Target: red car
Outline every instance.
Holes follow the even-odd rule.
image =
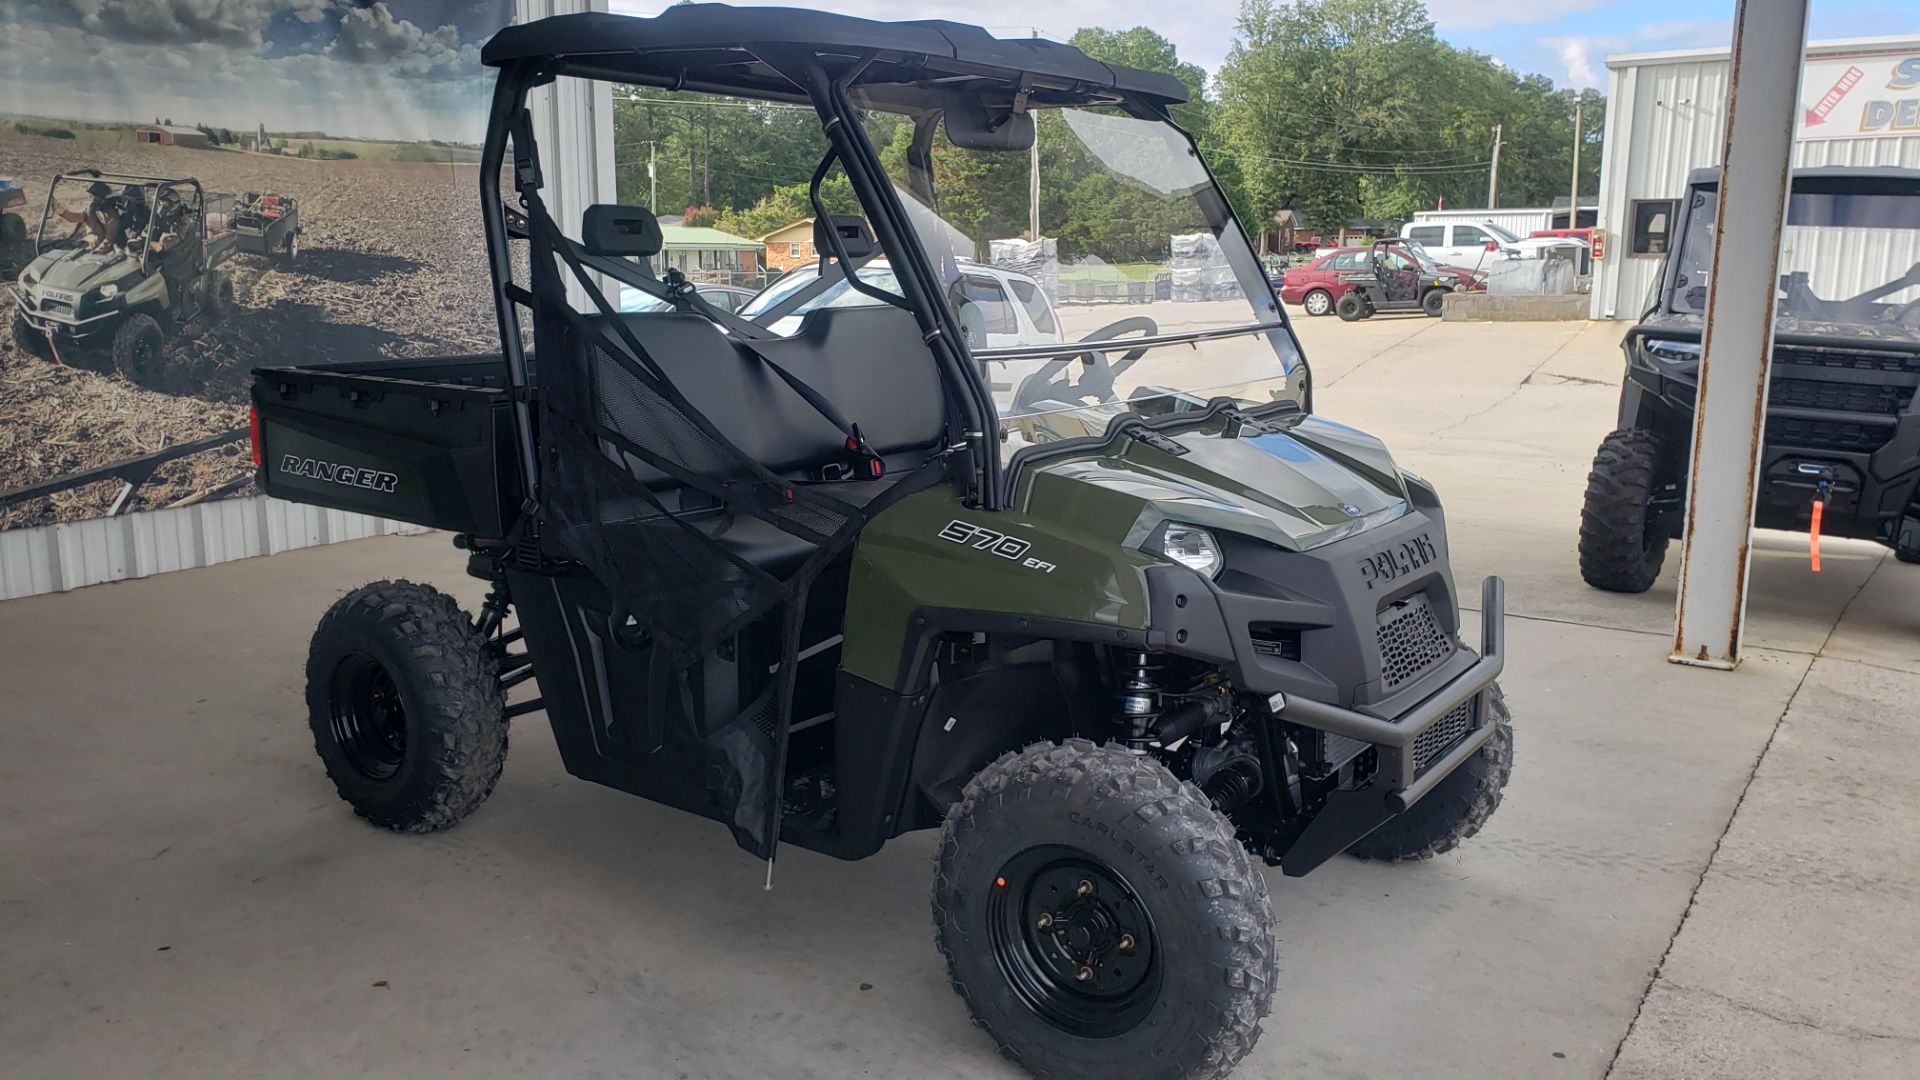
[[[1371,270],[1371,247],[1356,246],[1336,249],[1303,266],[1286,269],[1278,291],[1283,303],[1302,306],[1309,315],[1322,316],[1332,313],[1338,298],[1351,288],[1344,274]],[[1471,270],[1455,267],[1440,267],[1430,262],[1423,268],[1431,272],[1450,273],[1459,280],[1458,291],[1480,291],[1485,285]],[[1389,260],[1399,260],[1405,257],[1396,251],[1387,253]]]

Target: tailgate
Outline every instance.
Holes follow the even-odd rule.
[[[510,398],[503,390],[463,377],[481,365],[470,357],[453,360],[326,368],[268,368],[256,370],[252,394],[260,487],[277,498],[493,538],[503,537],[520,503]]]

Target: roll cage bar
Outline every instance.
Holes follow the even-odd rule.
[[[972,95],[1006,99],[1010,107],[1111,106],[1173,126],[1168,107],[1189,99],[1184,85],[1170,76],[1100,63],[1069,46],[1038,39],[996,39],[980,28],[944,22],[880,22],[829,13],[680,4],[649,20],[590,12],[558,16],[502,30],[483,49],[483,62],[499,69],[479,171],[496,313],[514,406],[527,513],[533,512],[540,491],[520,308],[532,306],[532,293],[513,281],[508,217],[519,215],[502,197],[500,177],[512,142],[512,184],[518,192],[537,190],[542,182],[526,107],[528,91],[566,77],[813,106],[830,146],[811,178],[809,197],[817,220],[829,220],[818,186],[836,163],[845,173],[901,288],[898,297],[860,280],[859,266],[833,229],[823,230],[822,274],[805,292],[817,292],[845,276],[850,287],[914,314],[948,391],[950,448],[966,455],[955,472],[972,477],[965,493],[967,504],[991,511],[1004,507],[1008,469],[997,450],[997,412],[989,387],[945,302],[939,273],[922,246],[850,99],[850,91],[915,118],[915,135],[908,153],[909,186],[923,197],[931,195],[931,147],[940,101]],[[584,264],[659,298],[667,293],[630,262],[579,256]],[[687,301],[744,339],[756,332],[691,300]],[[1275,324],[1231,331],[1293,333],[1283,318]],[[1311,374],[1304,379],[1304,403],[1311,410]],[[1076,351],[1062,345],[1042,350],[1056,356]],[[1234,218],[1218,194],[1222,219]]]
[[[157,192],[162,189],[186,186],[192,188],[195,213],[199,223],[203,252],[206,238],[205,190],[196,178],[186,177],[171,178],[109,172],[96,169],[84,169],[57,174],[49,184],[35,243],[35,255],[42,254],[52,246],[46,239],[48,221],[52,217],[55,191],[62,182],[88,183],[101,182],[123,187],[132,184]],[[143,272],[149,268],[153,235],[158,216],[150,211],[142,239],[141,267]],[[79,231],[77,227],[59,242],[71,239]],[[157,202],[157,197],[148,199],[150,204]]]

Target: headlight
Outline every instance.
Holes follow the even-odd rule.
[[[1643,348],[1649,356],[1666,363],[1683,363],[1697,361],[1702,353],[1702,347],[1700,343],[1678,340],[1648,339],[1643,341]]]
[[[26,286],[31,286],[37,282],[37,276],[30,271],[22,271],[18,280],[21,285]]]
[[[99,294],[101,300],[109,300],[118,295],[119,291],[117,284],[109,283],[100,287]]]
[[[1210,578],[1221,568],[1221,558],[1218,543],[1210,532],[1196,526],[1170,522],[1164,529],[1152,553],[1196,571]]]

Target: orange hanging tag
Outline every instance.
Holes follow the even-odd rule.
[[[1811,507],[1810,536],[1810,558],[1811,572],[1818,573],[1821,569],[1819,542],[1824,504],[1823,500],[1815,499]]]

